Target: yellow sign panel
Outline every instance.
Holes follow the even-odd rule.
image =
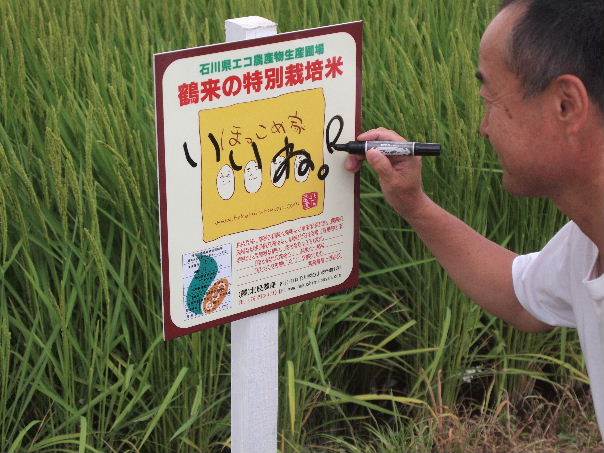
[[[199,111],[201,146],[201,178],[203,241],[208,242],[229,234],[266,228],[288,221],[317,215],[323,213],[324,199],[324,180],[329,170],[323,159],[325,103],[323,89],[313,89],[225,107]]]

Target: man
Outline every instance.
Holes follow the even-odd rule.
[[[414,229],[464,293],[488,311],[524,331],[537,332],[560,326],[577,328],[589,375],[600,432],[604,433],[604,272],[604,225],[604,0],[507,0],[486,30],[480,43],[478,77],[482,84],[480,93],[485,103],[485,112],[480,131],[491,143],[502,165],[504,187],[514,195],[548,197],[572,220],[556,234],[541,252],[520,256],[490,241],[435,204],[422,190],[421,158],[388,158],[373,149],[367,152],[366,159],[378,174],[385,199]],[[362,133],[357,140],[405,140],[393,131],[380,128]],[[363,159],[350,154],[345,167],[350,171],[359,171]]]

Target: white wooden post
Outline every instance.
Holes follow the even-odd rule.
[[[231,452],[236,453],[273,453],[277,451],[278,380],[278,310],[273,310],[262,314],[236,321],[231,323]],[[277,24],[267,19],[254,16],[225,20],[226,42],[263,37],[277,34]]]

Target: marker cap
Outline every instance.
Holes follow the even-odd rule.
[[[414,155],[431,156],[439,156],[441,153],[441,145],[437,143],[415,143]]]

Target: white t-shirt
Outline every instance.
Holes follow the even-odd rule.
[[[550,325],[572,327],[577,329],[591,384],[591,389],[600,431],[604,437],[604,274],[594,279],[598,248],[579,228],[574,222],[569,222],[556,234],[540,252],[518,256],[513,263],[512,270],[514,289],[517,297],[526,310],[536,318]]]

